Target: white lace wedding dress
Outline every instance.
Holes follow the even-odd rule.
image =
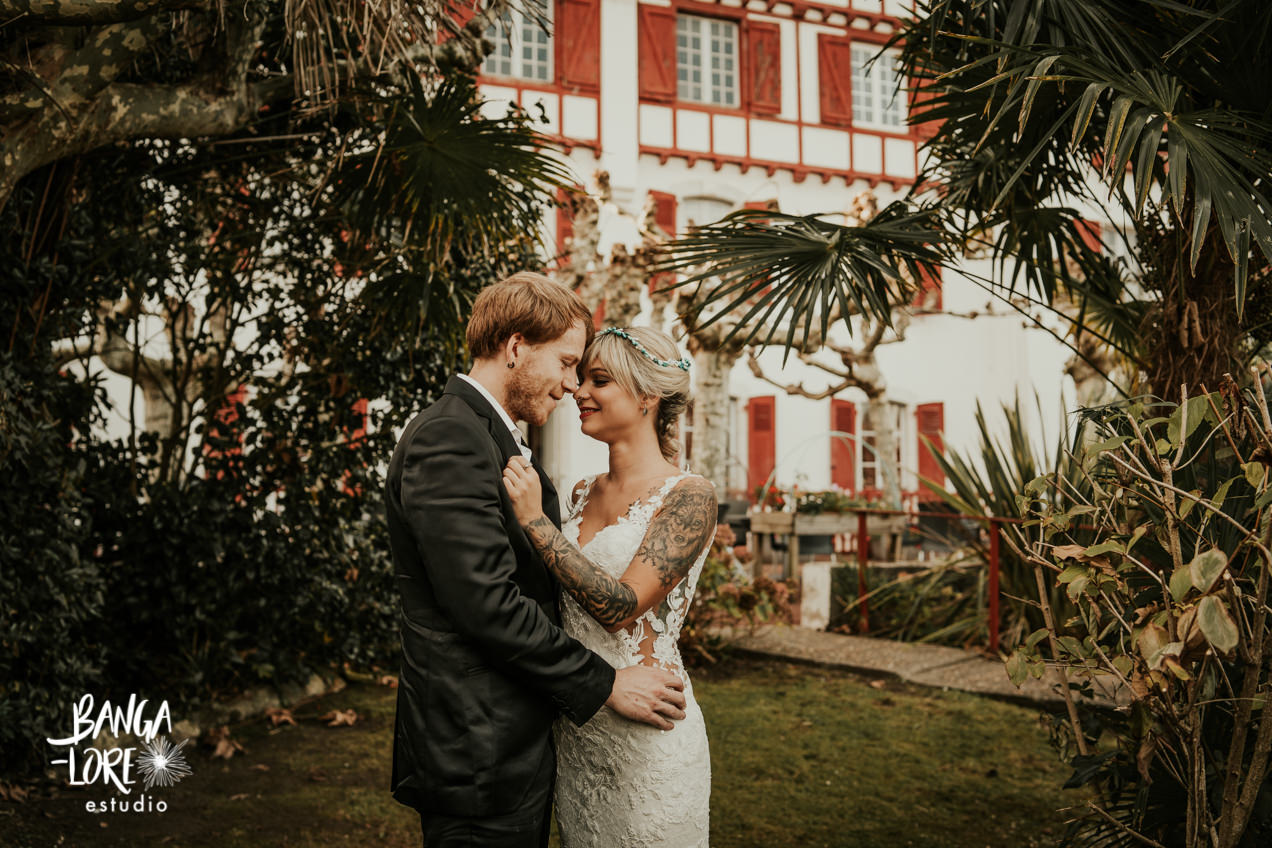
[[[711,542],[707,544],[684,579],[674,587],[662,604],[645,612],[632,626],[616,633],[608,633],[567,594],[561,599],[564,631],[619,669],[641,662],[675,672],[685,682],[686,717],[669,732],[629,721],[604,707],[581,727],[561,718],[555,725],[558,772],[555,790],[556,813],[564,848],[705,848],[708,844],[710,765],[705,725],[678,650],[678,636]],[[633,505],[625,516],[603,528],[581,549],[588,559],[615,577],[621,576],[638,549],[653,516],[670,490],[688,474],[671,476],[654,496]],[[562,529],[569,541],[578,544],[580,520],[594,477],[587,480]]]

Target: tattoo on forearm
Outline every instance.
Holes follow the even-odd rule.
[[[637,596],[632,588],[593,565],[546,517],[540,516],[525,527],[527,534],[548,566],[583,609],[603,626],[614,626],[631,617],[637,608]]]
[[[665,594],[686,576],[710,539],[715,526],[717,503],[712,485],[704,479],[689,478],[670,493],[661,510],[651,523],[632,562],[641,560],[657,574],[660,587]],[[639,608],[635,589],[597,567],[545,517],[541,516],[525,526],[527,534],[548,567],[584,610],[602,626],[614,627],[633,617]]]
[[[635,557],[642,558],[658,572],[661,587],[667,591],[686,576],[710,538],[715,525],[717,503],[714,492],[709,482],[703,479],[691,478],[672,490],[659,514],[654,519]]]

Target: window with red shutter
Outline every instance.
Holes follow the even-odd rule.
[[[600,0],[558,0],[558,25],[554,35],[559,73],[559,80],[563,85],[592,92],[599,91],[600,73]]]
[[[909,113],[916,120],[920,119],[931,109],[935,108],[931,101],[939,95],[935,90],[934,84],[930,81],[921,81],[911,77],[908,82],[909,86]],[[944,121],[932,120],[924,120],[913,125],[914,131],[923,139],[932,138],[939,130]]]
[[[742,51],[738,21],[684,14],[678,14],[676,22],[676,45],[675,64],[677,84],[676,92],[678,99],[729,108],[739,108],[742,102],[739,56]]]
[[[831,428],[833,432],[831,444],[831,483],[848,492],[855,491],[856,415],[855,403],[835,398],[831,398]]]
[[[915,310],[938,311],[942,310],[942,268],[938,266],[929,269],[925,266],[920,266],[919,278],[918,282],[919,286],[913,305]]]
[[[573,234],[573,209],[566,191],[558,188],[556,213],[557,227],[557,256],[560,263],[567,262],[566,256]]]
[[[1094,252],[1102,252],[1102,233],[1101,226],[1098,222],[1087,219],[1077,219],[1076,224],[1078,233],[1085,245]]]
[[[751,398],[747,405],[748,423],[748,486],[752,494],[767,482],[775,467],[775,396],[762,396]]]
[[[456,3],[458,4],[448,5],[447,11],[459,27],[463,27],[474,18],[477,10],[476,5],[469,5],[465,3]],[[452,37],[443,27],[440,39],[444,42],[448,40]]]
[[[916,418],[918,438],[918,474],[937,485],[945,485],[945,476],[940,464],[933,454],[933,449],[943,455],[944,451],[943,431],[944,427],[943,402],[919,404],[916,409]],[[937,500],[937,496],[920,483],[919,496],[921,500]],[[931,450],[924,440],[924,437],[931,442]]]
[[[527,0],[526,9],[511,7],[486,30],[485,38],[493,43],[496,49],[483,60],[481,68],[482,74],[547,82],[554,80],[554,60],[551,31],[555,24],[556,5],[550,0]],[[542,20],[530,13],[531,8]]]
[[[650,191],[649,195],[654,204],[655,223],[665,233],[668,238],[674,238],[677,230],[678,201],[674,194],[658,191]],[[674,281],[675,275],[666,271],[650,275],[648,282],[648,290],[651,294],[655,291],[670,286]]]
[[[780,30],[778,25],[773,23],[748,21],[746,25],[746,44],[749,73],[749,104],[752,111],[760,113],[778,113],[781,109],[781,75]]]
[[[638,4],[638,77],[639,93],[642,98],[666,101],[674,100],[677,88],[676,43],[676,14],[671,8],[642,4]]]
[[[848,39],[824,34],[818,37],[818,64],[821,122],[849,126],[852,122],[851,80],[852,76],[852,56],[851,43]]]
[[[670,193],[659,191],[648,192],[655,202],[655,220],[658,226],[670,237],[674,238],[676,234],[677,208],[678,204],[676,196]]]

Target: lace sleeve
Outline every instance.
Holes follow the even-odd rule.
[[[598,475],[592,475],[581,479],[573,487],[569,501],[566,520],[571,520],[580,514],[585,504],[592,485]]]

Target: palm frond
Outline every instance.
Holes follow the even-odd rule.
[[[1239,305],[1244,299],[1251,241],[1272,262],[1272,211],[1266,182],[1272,171],[1272,128],[1266,104],[1226,94],[1245,69],[1228,73],[1214,47],[1237,40],[1237,26],[1267,34],[1272,16],[1227,4],[1223,11],[1196,8],[1167,0],[1144,0],[1138,3],[1070,3],[1042,0],[1011,3],[949,0],[931,5],[932,14],[947,28],[935,30],[931,21],[904,31],[903,63],[923,93],[912,120],[943,122],[930,147],[934,157],[929,175],[959,208],[973,210],[979,226],[1031,227],[1037,222],[1031,212],[1053,195],[1083,196],[1099,205],[1084,184],[1094,159],[1115,203],[1131,216],[1141,216],[1150,197],[1172,208],[1182,225],[1191,227],[1189,259],[1194,269],[1212,214],[1234,265],[1234,292]],[[1056,251],[1022,255],[1011,274],[1051,294],[1051,281],[1045,270]],[[1131,190],[1121,190],[1129,170]],[[1266,58],[1251,56],[1268,71]]]
[[[542,213],[557,191],[576,182],[566,165],[552,155],[553,142],[533,129],[528,116],[514,112],[500,118],[482,117],[482,102],[471,77],[454,74],[430,91],[416,78],[405,96],[392,104],[381,145],[348,157],[337,180],[355,239],[377,239],[414,253],[421,272],[449,261],[453,250],[468,255],[488,256],[494,246],[525,233],[539,233]]]
[[[823,216],[798,216],[763,210],[739,210],[714,223],[696,229],[667,245],[657,270],[685,274],[678,286],[710,286],[699,306],[702,327],[730,314],[742,316],[732,333],[750,343],[758,338],[769,344],[784,327],[787,347],[793,344],[801,325],[806,334],[817,324],[824,335],[834,310],[844,317],[857,313],[891,325],[892,302],[912,290],[923,268],[929,270],[949,260],[939,223],[931,210],[892,203],[861,226],[846,226],[825,220]]]

